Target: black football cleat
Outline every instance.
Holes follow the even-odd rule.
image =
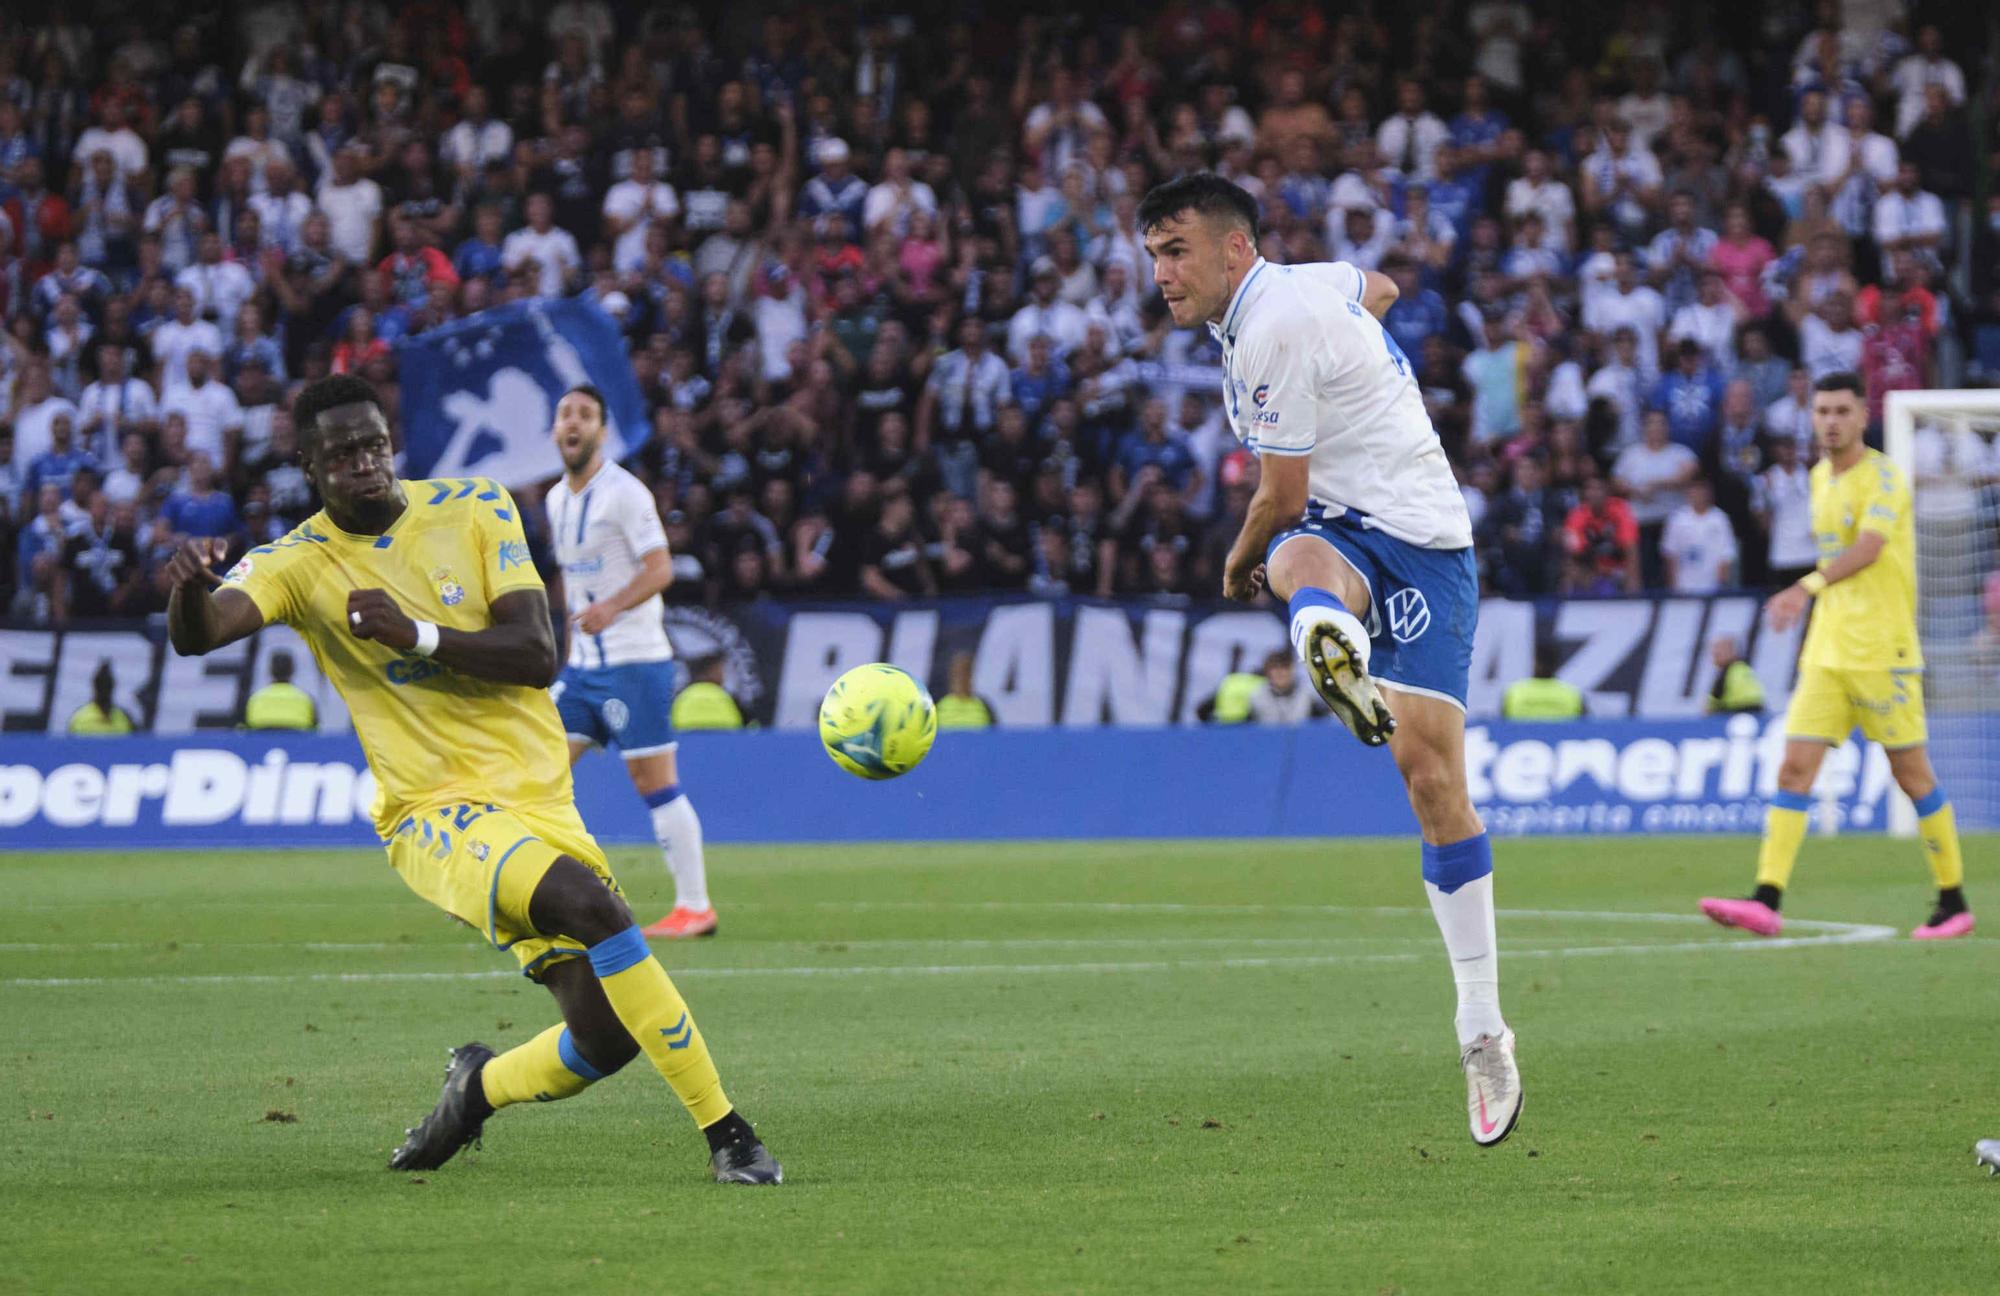
[[[713,1151],[711,1165],[716,1182],[725,1184],[776,1185],[783,1182],[783,1169],[762,1142],[753,1138],[729,1143]]]
[[[388,1168],[404,1171],[434,1170],[444,1165],[464,1146],[477,1140],[492,1109],[484,1101],[483,1091],[474,1097],[472,1087],[479,1084],[484,1065],[496,1055],[493,1050],[476,1041],[450,1050],[445,1082],[436,1106],[415,1129],[407,1130],[405,1142],[392,1154]]]

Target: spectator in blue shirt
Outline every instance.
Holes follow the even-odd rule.
[[[1460,151],[1452,145],[1440,144],[1435,155],[1436,177],[1427,185],[1430,208],[1449,219],[1462,244],[1469,230],[1473,216],[1478,213],[1482,199],[1481,189],[1475,184],[1462,164]]]
[[[837,212],[845,218],[849,229],[858,231],[864,229],[863,218],[868,184],[849,170],[851,151],[844,140],[835,137],[823,140],[814,152],[820,169],[802,188],[798,201],[798,213],[809,219],[831,212]]]
[[[1168,487],[1177,494],[1187,492],[1197,466],[1187,445],[1169,434],[1166,402],[1158,397],[1149,397],[1142,406],[1138,428],[1120,440],[1113,470],[1113,493],[1121,499],[1147,466],[1155,466]]]
[[[177,535],[193,538],[233,537],[240,526],[233,497],[215,487],[213,466],[206,454],[196,453],[189,461],[185,484],[168,498],[162,508],[161,516]]]
[[[460,243],[453,253],[452,263],[461,280],[467,282],[481,278],[503,278],[502,255],[502,218],[498,206],[484,205],[476,213],[474,234]]]
[[[94,457],[75,447],[71,414],[57,412],[50,423],[50,449],[35,457],[28,466],[25,488],[28,496],[39,498],[44,486],[55,486],[63,500],[70,499],[72,482],[80,469],[98,470]]]
[[[1671,438],[1701,456],[1707,454],[1713,441],[1724,392],[1724,381],[1707,362],[1701,345],[1692,339],[1685,339],[1678,345],[1676,366],[1662,376],[1655,388],[1649,407],[1667,414]]]
[[[1474,74],[1465,79],[1462,111],[1449,122],[1450,138],[1460,153],[1465,176],[1479,194],[1484,192],[1492,165],[1501,160],[1501,139],[1510,125],[1506,114],[1491,106],[1487,83],[1482,75]]]
[[[1428,338],[1445,334],[1449,326],[1449,310],[1442,296],[1433,289],[1420,287],[1416,269],[1406,257],[1395,256],[1384,263],[1383,270],[1397,283],[1399,295],[1382,320],[1383,325],[1411,360],[1413,369],[1420,380],[1424,377],[1423,355],[1425,342]]]
[[[1010,382],[1015,404],[1020,407],[1031,425],[1042,417],[1050,403],[1070,394],[1073,388],[1072,376],[1068,367],[1054,356],[1054,341],[1045,333],[1037,333],[1029,340],[1027,363],[1011,371]]]

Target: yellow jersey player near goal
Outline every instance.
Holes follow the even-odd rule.
[[[1953,812],[1927,755],[1921,653],[1916,624],[1915,546],[1911,489],[1904,475],[1887,456],[1863,444],[1867,415],[1863,383],[1853,372],[1823,375],[1814,385],[1811,422],[1822,456],[1810,473],[1811,517],[1819,555],[1817,569],[1771,598],[1766,610],[1773,630],[1783,631],[1812,609],[1786,722],[1787,744],[1766,819],[1753,894],[1745,899],[1705,897],[1701,911],[1718,923],[1770,937],[1781,930],[1780,904],[1806,831],[1811,789],[1828,747],[1843,743],[1858,724],[1864,738],[1884,746],[1895,782],[1915,804],[1920,838],[1939,892],[1933,914],[1910,934],[1917,939],[1947,939],[1970,934],[1975,924],[1963,894],[1963,864]]]
[[[275,543],[254,548],[223,578],[211,572],[215,541],[185,542],[170,560],[169,637],[180,655],[204,654],[281,621],[298,630],[345,702],[379,787],[374,817],[392,866],[414,892],[477,931],[553,994],[563,1021],[503,1054],[475,1042],[451,1050],[443,1095],[389,1160],[395,1170],[435,1169],[478,1136],[499,1107],[571,1097],[644,1052],[705,1132],[713,1177],[725,1183],[777,1184],[783,1171],[725,1094],[703,1035],[633,919],[604,857],[575,810],[565,735],[547,688],[558,666],[549,608],[512,497],[491,480],[401,481],[395,476],[390,430],[375,391],[355,376],[332,376],[305,387],[293,405],[302,466],[325,508]]]

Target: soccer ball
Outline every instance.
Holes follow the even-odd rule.
[[[913,770],[930,751],[937,730],[934,704],[924,686],[905,672],[887,664],[876,663],[857,667],[842,675],[827,692],[818,715],[821,740],[832,760],[848,772],[870,780],[891,779]]]

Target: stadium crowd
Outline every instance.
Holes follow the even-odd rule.
[[[1464,484],[1489,589],[1515,596],[1759,585],[1815,559],[1806,519],[1810,381],[1834,370],[1863,374],[1872,410],[1895,388],[1964,384],[2000,369],[2000,199],[1974,197],[1997,143],[1968,124],[1980,16],[1948,5],[1562,6],[1561,18],[1515,0],[1363,5],[1340,17],[1313,3],[1202,0],[1038,16],[967,6],[965,18],[823,7],[777,12],[489,0],[341,4],[272,0],[211,25],[88,3],[0,25],[0,610],[31,622],[141,615],[164,605],[160,568],[179,536],[228,536],[236,550],[280,536],[315,508],[286,409],[300,383],[333,371],[364,374],[397,411],[397,340],[503,301],[587,293],[620,323],[652,423],[629,463],[656,490],[685,600],[1010,591],[1210,596],[1257,473],[1220,414],[1216,344],[1166,319],[1133,211],[1161,178],[1212,167],[1258,196],[1271,261],[1343,259],[1393,275],[1402,293],[1387,318]]]

